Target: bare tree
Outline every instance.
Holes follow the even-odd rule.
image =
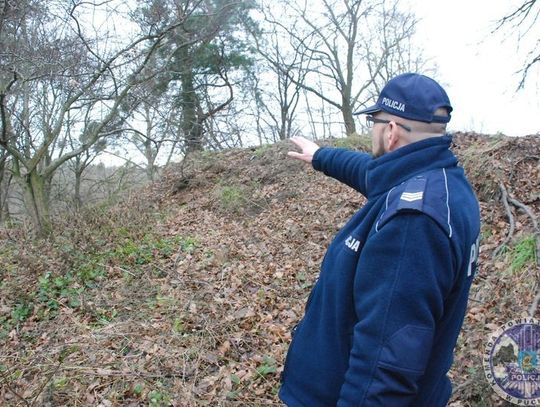
[[[301,50],[297,43],[295,47],[290,45],[287,32],[274,14],[276,7],[275,3],[270,4],[261,4],[260,10],[264,16],[264,24],[260,31],[254,31],[250,33],[255,44],[257,52],[260,58],[259,71],[253,73],[253,93],[258,113],[257,116],[258,124],[261,120],[270,129],[274,136],[273,141],[288,139],[297,131],[293,126],[295,116],[301,96],[301,88],[300,84],[304,82],[305,68],[308,63],[308,55]],[[270,76],[268,83],[261,85],[262,76]],[[296,25],[292,21],[291,26]]]
[[[232,0],[213,0],[192,2],[185,0],[143,0],[137,16],[137,22],[142,27],[160,27],[180,18],[185,18],[185,23],[175,31],[168,44],[157,55],[162,61],[156,64],[162,68],[160,76],[161,85],[174,94],[180,117],[180,122],[178,140],[183,142],[186,155],[192,151],[202,150],[205,144],[205,122],[228,107],[234,99],[234,83],[230,76],[233,71],[249,64],[249,48],[245,45],[241,35],[244,24],[250,20],[249,13],[251,2],[239,2]]]
[[[238,120],[242,117],[247,117],[247,113],[245,112],[245,108],[237,103],[233,103],[227,108],[227,112],[213,116],[211,119],[205,122],[205,131],[207,135],[207,142],[210,149],[219,150],[226,148],[240,148],[244,147],[244,139],[246,134],[249,134],[249,122],[244,120]]]
[[[181,110],[176,104],[173,92],[168,92],[159,85],[159,81],[154,78],[137,87],[132,93],[127,108],[131,111],[130,116],[123,127],[118,128],[118,132],[127,143],[135,148],[145,161],[145,172],[149,181],[155,181],[158,169],[157,161],[159,156],[168,153],[169,158],[164,162],[165,166],[170,160],[172,155],[180,141],[177,136],[181,122],[180,118]]]
[[[1,33],[2,55],[0,97],[0,116],[1,122],[0,145],[12,159],[12,172],[23,187],[26,206],[38,234],[45,235],[52,233],[50,213],[50,185],[53,175],[63,164],[88,150],[101,139],[114,133],[111,128],[119,121],[120,106],[135,85],[145,79],[141,74],[154,53],[162,46],[170,34],[184,22],[178,20],[155,33],[143,34],[126,45],[113,49],[107,47],[108,42],[103,41],[100,47],[95,45],[97,39],[88,39],[79,16],[88,10],[79,10],[89,3],[75,1],[67,2],[50,2],[39,10],[29,3],[18,3],[20,13],[2,14]],[[85,132],[84,140],[75,145],[66,142],[70,137],[69,133],[89,110],[92,117],[98,118],[95,126]]]
[[[296,14],[301,17],[303,26],[287,27],[292,43],[310,57],[303,82],[292,79],[297,84],[339,110],[342,116],[347,135],[357,132],[352,113],[360,107],[372,102],[379,89],[390,77],[405,71],[415,71],[423,66],[422,56],[411,51],[411,40],[415,30],[416,20],[412,14],[401,11],[396,0],[321,0],[323,11],[319,13],[313,11],[313,3],[305,1],[303,8],[294,7]],[[318,83],[314,78],[323,78],[325,91],[321,91],[311,84]]]
[[[514,34],[517,33],[518,39],[518,44],[524,38],[534,34],[533,29],[539,27],[540,9],[540,3],[536,0],[526,0],[514,10],[499,20],[494,31],[500,30],[506,27]],[[537,38],[533,47],[529,50],[523,68],[520,70],[521,78],[517,89],[522,89],[525,85],[526,80],[532,68],[540,63],[540,38]]]
[[[88,149],[84,151],[67,162],[69,167],[73,173],[74,177],[73,200],[75,210],[79,210],[83,207],[85,200],[84,202],[82,191],[82,186],[85,171],[89,168],[106,146],[106,138],[101,138]],[[86,134],[91,133],[94,123],[85,126],[86,133],[82,133],[78,141],[84,144],[85,140]],[[76,142],[70,138],[70,142],[72,150],[76,148]]]

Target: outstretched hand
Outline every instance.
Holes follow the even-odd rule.
[[[288,152],[288,156],[301,160],[308,163],[312,163],[313,156],[320,147],[315,143],[301,136],[297,136],[290,139],[294,144],[302,150],[301,153],[293,151]]]

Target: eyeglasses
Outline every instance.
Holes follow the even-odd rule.
[[[366,125],[368,128],[372,128],[375,123],[381,123],[388,124],[392,122],[393,121],[388,120],[380,119],[368,115],[367,117],[366,115]],[[394,123],[409,132],[413,131],[410,127],[400,123],[394,121]]]

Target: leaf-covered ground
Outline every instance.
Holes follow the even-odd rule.
[[[288,142],[260,148],[206,153],[191,158],[183,167],[170,169],[162,181],[111,208],[99,207],[62,218],[55,240],[35,242],[21,229],[0,230],[0,405],[84,406],[89,405],[114,406],[278,406],[279,377],[290,338],[290,330],[302,316],[304,304],[317,274],[325,249],[336,232],[365,201],[358,193],[286,156]],[[503,405],[484,379],[481,357],[488,334],[506,321],[527,314],[537,292],[540,273],[533,217],[540,215],[540,136],[515,139],[457,133],[454,147],[471,179],[481,202],[483,223],[480,267],[471,292],[469,308],[451,372],[455,390],[451,406]],[[354,147],[360,140],[348,139],[332,141]],[[508,210],[501,201],[502,186],[508,194]],[[529,213],[517,207],[515,202],[525,205]],[[511,238],[506,238],[513,223]]]

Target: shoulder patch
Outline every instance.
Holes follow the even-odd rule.
[[[412,209],[421,211],[423,206],[424,197],[424,193],[426,185],[426,176],[418,176],[411,179],[405,183],[405,187],[399,198],[399,202],[397,208],[398,210],[405,209]]]
[[[450,239],[452,236],[452,227],[450,221],[450,209],[448,205],[448,183],[445,169],[437,169],[414,177],[391,189],[387,194],[385,207],[376,224],[375,229],[377,232],[394,216],[400,213],[409,211],[425,213],[438,223]]]

